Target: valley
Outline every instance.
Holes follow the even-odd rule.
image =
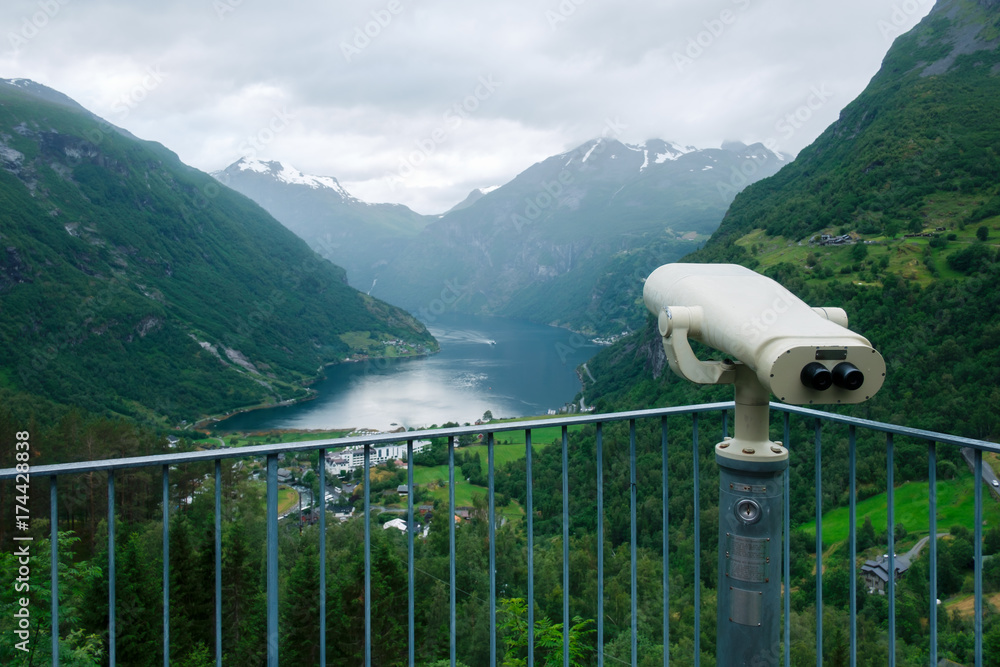
[[[611,87],[567,100],[592,110],[586,121],[565,117],[565,102],[504,74],[489,95],[468,97],[460,82],[484,77],[446,68],[457,35],[482,39],[517,15],[512,5],[456,18],[432,4],[353,15],[345,34],[373,37],[345,64],[297,34],[312,62],[295,86],[284,87],[280,58],[216,72],[207,60],[183,97],[206,101],[196,126],[250,134],[254,150],[230,157],[225,140],[201,138],[221,169],[197,170],[162,143],[141,139],[53,89],[26,78],[0,79],[0,431],[7,442],[30,441],[30,454],[0,446],[0,467],[14,479],[17,468],[160,455],[150,466],[92,467],[58,480],[52,468],[0,497],[0,514],[30,505],[36,664],[60,650],[63,664],[98,665],[117,647],[120,664],[215,664],[261,665],[280,649],[284,662],[354,664],[447,664],[525,663],[530,598],[537,664],[561,662],[567,645],[576,664],[714,661],[722,576],[720,490],[714,444],[730,434],[735,415],[721,411],[602,422],[605,414],[730,401],[732,387],[694,385],[671,373],[656,320],[642,305],[643,282],[653,269],[671,262],[738,264],[775,280],[811,306],[840,308],[886,360],[885,385],[869,402],[825,407],[826,413],[934,432],[886,432],[772,410],[769,437],[788,448],[788,651],[794,663],[846,664],[852,634],[859,665],[923,664],[945,658],[961,665],[1000,651],[1000,495],[949,439],[971,438],[995,467],[1000,418],[1000,7],[995,0],[937,0],[915,27],[884,43],[882,64],[821,133],[788,124],[783,104],[817,114],[844,88],[816,81],[823,100],[801,108],[802,90],[777,92],[766,80],[792,71],[808,27],[795,13],[795,35],[752,24],[764,5],[685,16],[693,33],[676,44],[711,42],[675,72],[625,79],[649,95],[703,77],[742,39],[782,46],[780,67],[759,67],[748,47],[698,100],[674,99],[655,112],[690,130],[673,111],[710,124],[718,108],[747,109],[700,147],[666,139],[587,133],[623,89]],[[654,51],[610,50],[613,23],[586,16],[608,8],[581,4],[557,23],[535,10],[564,61],[539,59],[570,80],[591,61],[652,63],[675,48],[657,34]],[[356,196],[423,138],[456,99],[469,111],[405,178],[416,201],[458,201],[432,215]],[[325,453],[285,446],[247,456],[244,447],[345,437],[395,447],[426,427],[412,462],[384,454],[367,476],[341,441]],[[231,31],[270,55],[259,34],[283,37],[264,23],[240,33],[259,7],[230,5],[233,15],[184,25],[207,44]],[[922,546],[886,596],[859,575],[857,598],[848,600],[852,574],[885,554],[892,543],[898,554]],[[16,525],[0,524],[0,571],[14,577]],[[529,160],[484,172],[482,164],[502,158],[493,135],[500,133]],[[793,158],[762,138],[774,128],[795,129],[802,148]],[[413,48],[389,55],[394,39],[409,45],[423,31],[434,32],[436,61]],[[600,23],[601,37],[581,50],[564,46],[572,31]],[[449,80],[445,94],[418,96],[418,70]],[[817,24],[858,9],[832,6],[794,10]],[[823,58],[845,62],[864,26],[850,15],[855,42],[840,43]],[[637,127],[673,132],[631,101]],[[439,428],[472,425],[455,438],[454,468]],[[523,28],[502,51],[504,67],[533,33]],[[60,623],[51,622],[51,568],[58,572]],[[319,496],[320,479],[332,493],[321,512],[298,507]],[[596,416],[555,427],[547,419],[583,410]],[[851,500],[858,504],[855,563],[849,545]],[[27,664],[8,642],[0,644],[0,663]],[[928,510],[931,470],[936,483],[935,541]],[[490,430],[528,417],[531,459],[525,431]],[[380,115],[368,89],[393,102],[391,115]],[[118,73],[109,69],[94,95],[107,95]],[[174,83],[137,89],[151,102]],[[482,173],[512,173],[502,181],[470,182]],[[526,107],[547,121],[502,115]],[[0,627],[10,637],[18,621],[8,613]],[[325,96],[343,101],[334,113],[318,102]],[[668,25],[641,15],[651,33]],[[327,626],[316,623],[321,590]],[[9,585],[0,604],[19,605]],[[696,342],[701,360],[720,356]],[[350,175],[311,168],[342,165]],[[162,128],[181,122],[164,110]],[[413,502],[413,525],[399,524]]]

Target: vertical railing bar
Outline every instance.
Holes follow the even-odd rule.
[[[936,445],[935,441],[928,441],[929,503],[930,507],[929,514],[930,541],[929,546],[929,594],[930,600],[929,621],[930,665],[938,665],[937,650],[937,531],[936,506],[937,502],[936,483]]]
[[[215,654],[217,667],[222,667],[222,595],[221,591],[222,573],[222,539],[221,516],[221,459],[215,459],[215,480],[214,534],[215,542]]]
[[[896,662],[895,657],[896,636],[895,627],[896,616],[895,593],[895,562],[894,513],[894,441],[892,433],[887,433],[886,440],[887,462],[887,486],[888,560],[888,634],[889,646],[888,663],[889,667],[894,667]]]
[[[489,611],[490,643],[490,667],[495,667],[496,663],[497,642],[496,625],[496,529],[495,486],[494,469],[495,443],[494,434],[491,430],[487,435],[488,475],[488,521],[489,543],[489,584],[490,588]]]
[[[821,450],[822,440],[820,419],[815,419],[815,477],[814,481],[815,489],[816,523],[816,651],[816,665],[822,665],[823,658],[822,651],[823,643],[822,639],[823,631],[822,578],[822,502]]]
[[[319,497],[318,541],[319,545],[319,625],[319,657],[320,667],[326,667],[326,620],[327,616],[326,609],[327,605],[326,592],[326,472],[326,448],[318,449]],[[316,510],[316,501],[313,505],[313,515]]]
[[[790,619],[790,601],[791,597],[790,588],[790,499],[789,468],[787,465],[783,472],[783,486],[784,490],[783,507],[783,563],[784,589],[783,593],[784,603],[784,667],[790,667],[791,663],[790,656],[790,646],[791,642],[790,635],[791,624]],[[786,449],[790,450],[790,413],[783,413],[783,443]]]
[[[162,575],[163,579],[162,587],[163,595],[163,667],[169,667],[170,658],[169,589],[169,575],[170,571],[169,554],[169,522],[170,518],[169,507],[169,465],[162,465],[162,510],[163,522],[162,529],[163,551]]]
[[[409,663],[410,667],[415,667],[415,580],[414,547],[415,520],[414,513],[414,489],[413,438],[407,440],[407,476],[408,518],[407,522],[408,530],[407,540],[408,554],[408,617]]]
[[[701,595],[700,586],[701,564],[700,507],[700,462],[698,436],[698,413],[694,413],[692,417],[693,469],[694,482],[693,486],[694,520],[694,608],[694,667],[700,667],[700,653]]]
[[[856,427],[852,424],[849,428],[849,503],[850,507],[849,540],[849,591],[850,627],[849,631],[850,645],[850,667],[857,667],[857,593],[856,589],[857,545],[857,504],[856,491],[857,487],[856,472]]]
[[[561,429],[562,445],[562,477],[563,523],[563,557],[562,561],[563,569],[563,661],[564,667],[569,667],[569,635],[570,623],[569,590],[570,583],[569,576],[569,510],[568,457],[568,427],[564,424]]]
[[[267,655],[268,667],[278,667],[279,652],[278,623],[278,472],[278,454],[268,454],[267,459],[267,558],[266,567],[267,601]]]
[[[663,575],[662,579],[663,597],[663,667],[669,666],[669,545],[668,530],[669,526],[668,487],[668,439],[667,420],[666,416],[661,416],[661,452],[662,474],[662,561]],[[724,431],[727,429],[724,411]]]
[[[723,440],[728,437],[728,411],[724,410],[722,412],[722,424]]]
[[[370,473],[371,443],[364,443],[363,469],[364,491],[364,598],[365,605],[364,624],[364,661],[365,667],[370,667],[372,647],[371,640],[371,609],[372,605],[371,586],[371,533],[370,520],[371,516],[370,495],[371,478]]]
[[[603,667],[604,663],[604,487],[603,464],[603,424],[599,421],[596,425],[596,456],[597,478],[597,583],[598,587],[597,596],[597,633],[598,667]]]
[[[456,593],[455,540],[455,477],[454,470],[455,466],[454,453],[454,436],[449,436],[448,444],[449,488],[449,577],[450,589],[449,612],[450,660],[451,667],[456,667]]]
[[[526,504],[527,526],[527,608],[528,617],[527,630],[527,667],[533,667],[534,663],[534,570],[533,507],[532,454],[531,429],[525,429],[526,479]]]
[[[58,511],[57,488],[57,476],[53,474],[50,478],[50,531],[51,553],[50,563],[51,615],[51,652],[53,665],[59,665],[59,601],[58,578]]]
[[[116,639],[116,617],[115,562],[115,493],[114,470],[108,470],[108,545],[109,606],[109,666],[114,667],[116,663],[116,653],[115,649]]]
[[[637,625],[638,621],[637,608],[638,587],[637,582],[637,484],[636,461],[636,436],[635,419],[629,419],[630,472],[630,524],[631,528],[630,539],[631,589],[631,665],[638,665],[637,638]]]
[[[983,592],[982,575],[982,564],[983,556],[982,551],[983,497],[982,493],[983,477],[982,450],[975,448],[974,457],[975,518],[974,541],[974,592],[975,618],[974,622],[975,634],[975,665],[983,665],[983,613],[982,596]]]

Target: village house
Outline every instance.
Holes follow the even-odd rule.
[[[886,554],[875,560],[867,560],[861,569],[865,581],[870,593],[877,592],[884,595],[888,587],[889,575],[889,562],[888,555]],[[899,581],[901,575],[909,569],[911,562],[904,556],[894,556],[895,581]]]

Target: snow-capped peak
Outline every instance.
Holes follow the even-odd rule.
[[[499,185],[490,186],[477,189],[484,195],[488,194],[496,190],[502,186]]]
[[[280,163],[267,162],[267,163],[260,161],[255,158],[243,157],[236,164],[236,165],[240,171],[252,171],[256,173],[271,173],[271,165],[278,164],[280,165]]]
[[[698,150],[692,146],[683,147],[673,142],[669,142],[664,142],[665,152],[656,154],[655,157],[655,162],[660,164],[668,160],[677,160],[683,155]]]
[[[339,183],[336,178],[325,176],[315,176],[305,174],[288,164],[277,161],[264,162],[255,158],[243,157],[237,164],[240,171],[251,171],[264,174],[270,173],[278,180],[285,183],[295,185],[304,185],[314,189],[326,188],[333,190],[345,199],[354,199]]]
[[[675,161],[685,154],[697,151],[697,147],[691,146],[683,147],[671,141],[667,141],[656,139],[652,139],[642,144],[636,145],[626,144],[627,148],[634,151],[643,153],[643,162],[639,170],[641,172],[648,168],[650,164],[650,156],[655,164],[661,164],[667,161]]]

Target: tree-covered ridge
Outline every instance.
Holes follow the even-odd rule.
[[[250,405],[305,396],[302,382],[311,379],[323,365],[392,348],[420,354],[437,348],[426,329],[408,314],[347,287],[343,270],[324,260],[251,201],[219,185],[214,178],[183,165],[175,155],[156,143],[138,141],[83,110],[44,100],[30,91],[0,84],[0,211],[4,249],[0,256],[0,385],[95,411],[107,411],[143,418],[188,419]],[[343,338],[354,331],[367,341],[365,349],[354,349]]]
[[[997,214],[1000,120],[997,110],[1000,99],[1000,19],[995,8],[969,0],[940,1],[918,27],[897,39],[884,59],[883,65],[864,92],[842,111],[839,119],[777,175],[752,185],[737,196],[721,226],[715,242],[738,237],[758,228],[796,241],[827,228],[867,228],[868,232],[892,235],[925,216],[928,199],[939,193],[968,194],[970,221]]]

